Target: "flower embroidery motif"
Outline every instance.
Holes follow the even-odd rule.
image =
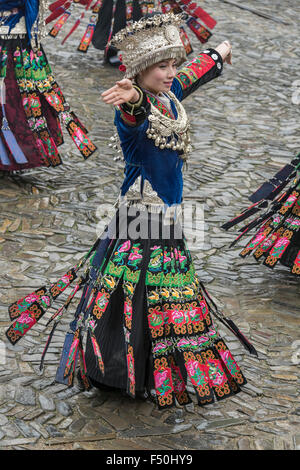
[[[209,361],[209,370],[208,368],[209,377],[213,384],[214,385],[222,386],[227,380],[225,375],[219,363],[219,361]]]
[[[158,395],[164,396],[168,395],[173,392],[172,391],[172,386],[171,371],[167,369],[166,370],[160,371],[155,371],[154,373],[155,387]]]
[[[31,294],[27,296],[26,296],[24,300],[28,303],[31,303],[39,300],[39,296],[36,294]]]
[[[130,240],[128,240],[122,244],[118,249],[117,251],[120,252],[124,252],[129,250],[131,246],[131,244]]]
[[[35,320],[27,313],[25,312],[19,317],[18,322],[19,323],[26,324],[24,323],[33,324],[35,323]]]
[[[225,350],[227,351],[220,351],[220,353],[221,357],[230,373],[234,377],[239,370],[239,368],[237,364],[233,358],[229,350]]]
[[[42,303],[47,306],[51,306],[49,305],[51,304],[49,296],[42,296],[41,299]]]
[[[163,318],[161,313],[154,310],[153,310],[151,314],[148,316],[150,327],[154,328],[158,328],[159,326],[163,324]]]
[[[208,380],[205,371],[200,369],[200,364],[196,361],[190,360],[186,365],[187,370],[190,376],[191,380],[196,386],[200,386],[200,387],[206,384]]]

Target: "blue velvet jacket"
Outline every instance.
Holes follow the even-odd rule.
[[[134,121],[135,117],[128,112],[128,107],[122,106],[116,111],[115,122],[120,139],[125,161],[125,177],[121,189],[121,196],[125,195],[138,176],[149,181],[152,187],[165,204],[170,205],[181,203],[183,186],[182,170],[183,162],[178,152],[170,149],[161,149],[155,146],[154,141],[145,135],[149,124],[147,112],[142,119]],[[220,75],[223,67],[223,61],[218,52],[213,49],[204,51],[189,63],[179,70],[173,82],[171,90],[180,102],[205,83]],[[146,95],[148,101],[150,101],[161,110],[168,111],[160,101]],[[177,115],[175,104],[171,101],[172,109],[176,119]]]
[[[33,24],[37,17],[39,8],[39,0],[0,0],[0,13],[3,11],[9,11],[15,8],[18,8],[18,13],[13,14],[8,17],[4,24],[10,26],[11,29],[18,23],[21,17],[25,16],[25,19],[27,31],[30,39]]]

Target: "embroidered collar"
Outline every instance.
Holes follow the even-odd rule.
[[[168,117],[171,119],[175,119],[175,117],[161,100],[160,100],[158,95],[155,95],[150,92],[147,90],[145,90],[146,92],[147,97],[148,101],[160,111],[163,115]]]

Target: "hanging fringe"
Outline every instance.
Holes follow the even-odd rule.
[[[74,120],[78,127],[80,127],[83,133],[88,134],[88,130],[86,128],[79,119],[76,114],[72,111],[71,110],[70,114],[73,120]]]
[[[222,225],[223,230],[228,230],[243,221],[260,211],[262,209],[267,208],[269,204],[268,201],[272,201],[272,208],[269,213],[262,216],[264,220],[270,215],[276,212],[279,203],[285,202],[289,196],[297,187],[297,182],[294,184],[286,191],[282,193],[285,187],[296,177],[298,169],[300,165],[300,153],[298,153],[296,157],[290,162],[292,163],[286,165],[269,180],[261,185],[259,189],[252,194],[249,199],[253,204],[243,211],[239,215]],[[237,241],[252,228],[253,228],[262,222],[258,219],[260,221],[251,226],[252,222],[248,225],[239,230],[244,232],[230,246],[234,246]]]
[[[267,202],[263,202],[264,203],[260,206],[259,207],[258,203],[254,204],[248,208],[244,210],[241,214],[232,219],[221,226],[224,230],[228,230],[234,226],[242,222],[253,215],[260,211],[262,208],[266,208],[269,204]]]
[[[68,20],[71,14],[71,11],[69,10],[64,12],[59,19],[54,25],[50,31],[49,34],[50,36],[56,38],[59,33]]]
[[[48,6],[48,9],[53,12],[54,11],[58,9],[60,7],[64,6],[64,4],[69,3],[71,3],[71,1],[69,2],[66,1],[68,0],[57,0],[55,1]]]
[[[79,25],[81,21],[84,17],[85,16],[85,12],[89,9],[91,4],[93,0],[88,0],[84,11],[75,22],[75,23],[69,32],[63,40],[62,43],[63,45],[66,41],[77,28]]]
[[[91,385],[87,376],[87,370],[86,366],[84,350],[83,351],[82,341],[80,341],[79,348],[79,352],[80,370],[80,374],[82,382],[86,391],[90,389],[91,387]]]
[[[70,331],[66,334],[63,347],[60,359],[59,365],[57,369],[55,380],[57,382],[66,385],[68,385],[68,378],[65,378],[64,375],[65,370],[67,361],[68,359],[71,346],[73,343],[75,333],[72,331]]]
[[[104,375],[104,365],[101,353],[100,348],[97,341],[96,337],[93,330],[90,327],[89,329],[90,337],[92,344],[96,360],[98,366],[102,374]]]
[[[77,266],[70,270],[55,283],[50,286],[50,288],[44,287],[13,303],[9,308],[9,314],[11,319],[15,319],[6,332],[6,336],[13,345],[22,338],[40,319],[46,312],[50,308],[52,304],[66,288],[70,286],[77,276],[76,273],[85,262],[98,245],[100,239],[97,239],[94,245],[82,259]],[[62,310],[61,308],[57,314],[62,314]],[[53,315],[55,319],[57,315]]]
[[[97,0],[95,4],[93,5],[92,9],[92,13],[96,14],[97,13],[99,12],[101,7],[102,7],[103,0]]]
[[[81,276],[78,282],[75,286],[73,290],[70,294],[68,298],[62,307],[60,307],[58,311],[52,315],[52,316],[48,321],[46,325],[46,327],[54,320],[59,317],[59,321],[62,316],[64,311],[68,311],[67,310],[73,299],[77,293],[82,287],[87,278],[86,274],[85,276]]]
[[[47,17],[45,21],[46,23],[47,24],[53,21],[66,12],[67,9],[71,6],[72,2],[73,1],[67,1],[63,0],[59,2],[54,2],[58,5],[57,6],[55,9],[55,4],[49,6],[50,11],[52,11],[52,13]],[[60,2],[60,6],[59,4]]]
[[[191,16],[197,18],[198,18],[204,22],[208,28],[212,29],[216,26],[217,22],[217,21],[212,18],[206,11],[199,7],[198,7],[197,3],[192,0],[175,0],[174,4],[179,4],[180,8],[182,9]]]
[[[64,312],[66,312],[71,302],[86,280],[86,275],[85,277],[81,277],[79,281],[69,296],[67,300],[63,306],[54,314],[52,316],[49,320],[46,325],[46,328],[53,320],[57,319],[56,320],[52,329],[50,333],[42,355],[40,366],[40,370],[42,370],[45,357],[48,349],[52,340],[54,332],[62,317]]]
[[[110,41],[112,37],[114,25],[116,9],[117,4],[117,0],[113,0],[113,5],[112,16],[110,30],[107,42],[105,49],[105,56],[107,53],[108,49],[110,45]]]
[[[258,212],[262,209],[268,207],[269,203],[265,200],[266,201],[260,201],[254,204],[247,209],[246,209],[238,216],[226,223],[220,227],[227,230],[245,220]],[[259,220],[252,228],[258,225],[264,221],[276,212],[279,208],[280,204],[284,203],[296,188],[298,184],[295,184],[282,194],[275,199],[272,203],[270,211],[263,215],[259,218],[254,220]],[[249,226],[252,222],[246,226],[239,230],[244,232],[241,235],[233,241],[230,247],[234,246],[238,240],[250,230]]]
[[[258,357],[258,353],[254,347],[250,342],[241,332],[236,325],[231,319],[227,317],[221,312],[220,312],[218,308],[208,293],[205,287],[201,281],[199,281],[201,287],[205,295],[208,306],[213,315],[237,337],[241,343],[250,354]],[[211,307],[210,302],[212,305]]]
[[[229,248],[230,248],[234,247],[239,240],[243,237],[247,235],[249,231],[256,227],[257,227],[267,222],[270,217],[277,211],[273,210],[264,215],[255,219],[242,229],[239,231],[243,232],[230,244]]]
[[[78,47],[77,50],[84,53],[87,53],[93,37],[96,25],[97,17],[93,14],[90,18],[89,23],[82,38]]]
[[[68,378],[68,382],[70,386],[73,385],[74,375],[77,360],[78,356],[77,354],[80,340],[79,337],[80,333],[80,329],[78,328],[75,333],[74,336],[73,341],[70,348],[65,368],[64,374],[64,378]]]
[[[268,199],[273,200],[276,194],[278,194],[286,185],[290,181],[296,176],[296,169],[300,162],[300,152],[290,163],[286,165],[269,180],[261,185],[249,198],[250,201],[254,203],[262,200],[263,199]]]
[[[89,138],[83,131],[82,125],[73,119],[73,116],[68,112],[63,112],[62,117],[63,122],[70,136],[83,157],[86,159],[90,157],[97,149],[97,148]]]
[[[39,368],[41,372],[42,371],[46,354],[52,340],[52,338],[54,334],[56,328],[59,322],[55,322],[55,323],[49,335],[44,349],[41,358],[40,364]]]

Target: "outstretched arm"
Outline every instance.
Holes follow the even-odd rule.
[[[201,53],[189,63],[179,70],[175,78],[172,86],[172,90],[176,95],[178,99],[182,100],[198,89],[202,85],[219,76],[222,71],[224,62],[231,64],[231,46],[228,40],[224,42],[214,49],[208,49]]]
[[[119,107],[122,119],[127,125],[135,127],[138,126],[144,122],[150,112],[150,105],[145,94],[141,89],[134,85],[130,79],[124,79],[115,83],[117,84],[101,94],[102,98],[105,103],[114,105]]]

